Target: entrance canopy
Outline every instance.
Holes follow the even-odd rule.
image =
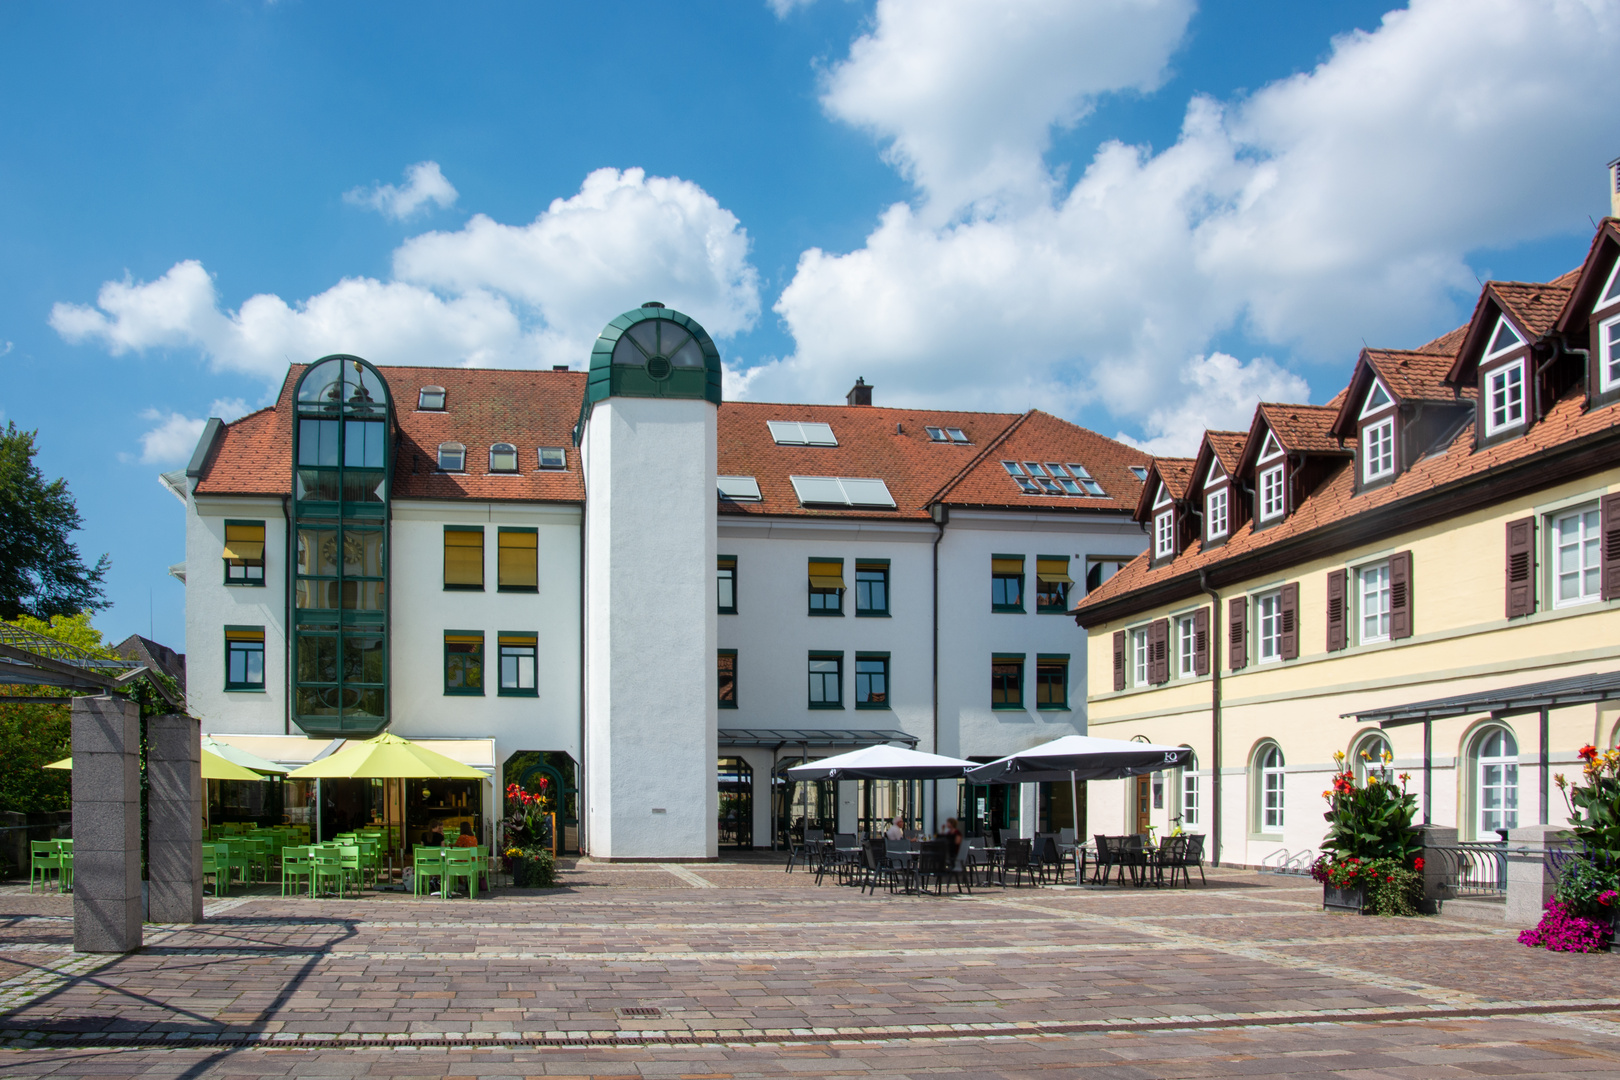
[[[1185,747],[1072,735],[970,769],[965,777],[972,784],[1004,784],[1051,781],[1115,779],[1184,766],[1193,752]]]
[[[887,780],[914,780],[959,778],[972,766],[972,762],[950,757],[925,753],[902,747],[879,744],[788,769],[785,774],[791,780],[851,780],[864,779]]]
[[[718,743],[720,747],[781,749],[789,747],[856,747],[900,743],[914,748],[919,740],[917,736],[898,730],[864,729],[718,729]]]
[[[1500,716],[1602,701],[1620,699],[1620,671],[1577,676],[1395,706],[1343,714],[1345,718],[1354,717],[1361,723],[1377,723],[1385,729],[1429,720],[1488,713]]]

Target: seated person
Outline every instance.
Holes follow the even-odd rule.
[[[479,846],[475,837],[470,823],[463,822],[460,827],[460,835],[453,845],[458,848],[470,848]]]
[[[428,829],[422,843],[427,846],[443,846],[444,840],[442,829],[442,822],[438,820],[429,821]]]

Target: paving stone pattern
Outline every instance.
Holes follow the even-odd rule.
[[[501,891],[476,901],[383,896],[315,901],[266,895],[210,900],[203,925],[148,926],[142,951],[118,958],[73,953],[70,900],[0,888],[0,1071],[9,1076],[744,1076],[973,1075],[1421,1077],[1620,1074],[1620,956],[1552,954],[1519,946],[1507,928],[1453,919],[1378,919],[1322,913],[1319,887],[1297,878],[1221,871],[1193,890],[986,889],[964,897],[869,896],[754,861],[665,867],[582,865],[565,870],[563,890]]]

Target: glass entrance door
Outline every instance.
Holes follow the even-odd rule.
[[[753,848],[752,828],[753,818],[753,769],[747,762],[738,757],[725,757],[718,760],[718,846],[746,849]]]

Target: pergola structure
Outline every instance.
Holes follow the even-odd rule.
[[[183,703],[142,662],[104,657],[90,651],[20,627],[0,622],[0,685],[50,687],[68,691],[70,696],[82,693],[96,695],[127,692],[138,679],[145,678],[173,708],[184,711]],[[7,704],[26,703],[63,704],[67,699],[61,696],[20,696],[7,696],[0,700]]]

